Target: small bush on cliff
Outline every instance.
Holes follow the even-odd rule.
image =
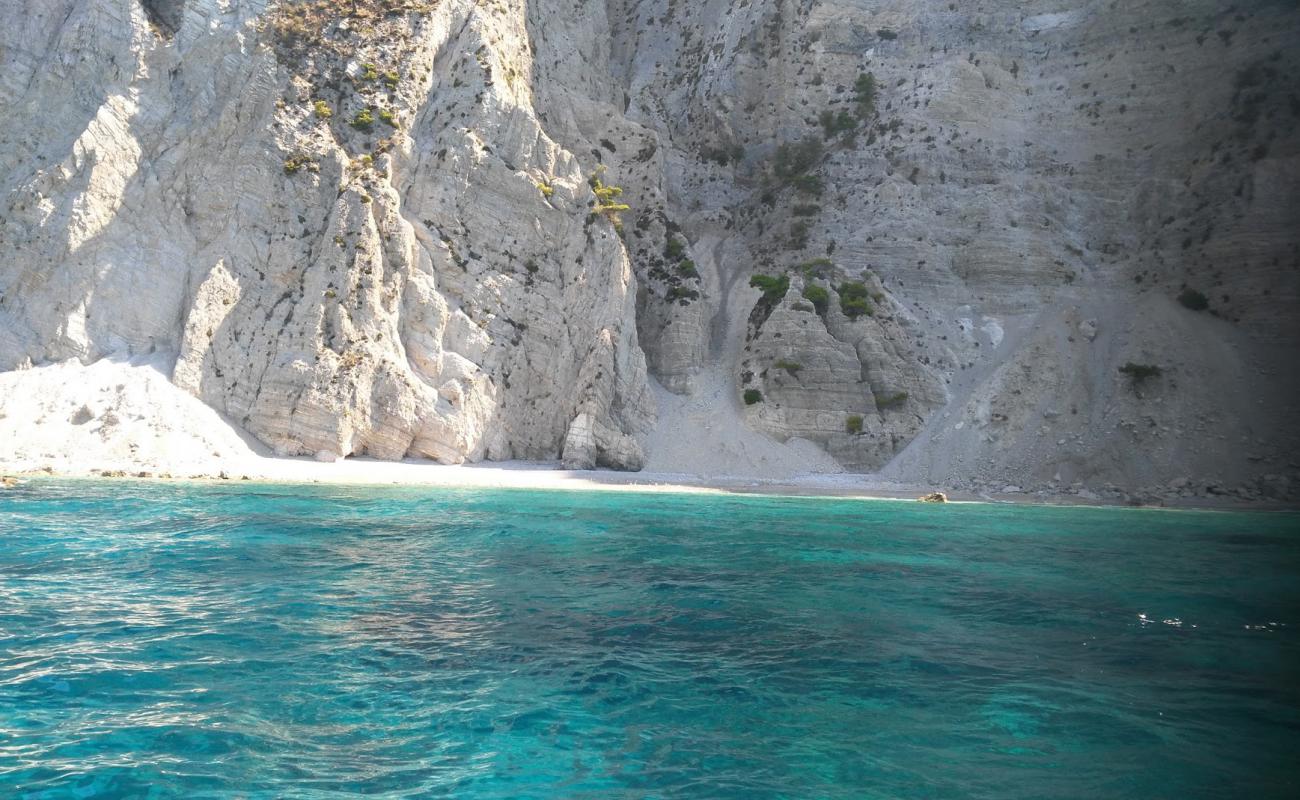
[[[317,99],[319,100],[314,101],[314,113],[317,118],[322,120],[331,118],[333,113],[332,109],[326,101]]]
[[[357,112],[350,124],[354,128],[367,132],[369,132],[373,127],[375,120],[374,116],[370,109],[363,109]]]
[[[876,397],[876,404],[878,408],[883,410],[900,407],[905,404],[909,396],[906,392],[896,392],[881,395]]]
[[[284,161],[284,174],[291,175],[295,174],[304,168],[314,172],[320,168],[310,156],[303,154],[294,154]]]
[[[773,170],[776,177],[784,182],[790,182],[819,165],[825,151],[822,140],[815,136],[808,136],[794,143],[782,143],[776,150],[773,163]]]
[[[1209,308],[1209,302],[1207,297],[1199,291],[1188,288],[1182,291],[1178,297],[1179,303],[1190,310],[1197,311],[1202,311]]]
[[[761,392],[756,389],[746,389],[743,394],[743,398],[746,405],[752,405],[763,402],[763,397]]]
[[[837,114],[829,110],[825,110],[819,115],[819,120],[823,128],[825,139],[829,140],[841,133],[852,131],[857,127],[858,122],[849,112],[842,110]]]
[[[1134,385],[1139,384],[1150,378],[1157,377],[1162,374],[1162,370],[1159,366],[1150,364],[1141,364],[1133,362],[1128,362],[1119,368],[1119,372],[1127,376]]]
[[[853,320],[862,315],[870,316],[875,312],[868,300],[868,290],[864,283],[854,281],[842,284],[837,290],[840,297],[841,311]]]
[[[807,277],[817,276],[822,277],[828,274],[834,267],[834,263],[830,258],[824,257],[819,257],[802,262],[798,265],[798,269]]]
[[[775,368],[784,370],[792,376],[797,376],[797,373],[802,369],[802,365],[798,362],[784,359],[780,359],[773,364]]]
[[[666,297],[669,302],[679,301],[683,305],[687,305],[691,301],[698,299],[700,296],[699,292],[684,286],[674,286],[667,292]]]
[[[624,192],[621,187],[605,184],[600,177],[606,169],[602,164],[591,176],[588,181],[596,197],[594,213],[603,214],[619,227],[621,223],[619,214],[630,209],[629,205],[618,201]]]
[[[804,194],[815,196],[820,196],[824,190],[824,183],[820,176],[812,175],[802,175],[795,178],[791,181],[791,185],[798,191]]]
[[[814,284],[809,284],[803,289],[802,296],[810,302],[817,313],[824,315],[828,309],[829,305],[829,293],[824,287]]]
[[[784,275],[774,277],[762,274],[758,274],[751,277],[749,285],[762,291],[762,302],[770,305],[774,305],[786,296],[789,286],[789,277]]]
[[[863,417],[860,415],[849,415],[846,420],[846,431],[851,434],[860,434],[863,429]]]
[[[855,100],[859,117],[866,118],[874,112],[876,96],[876,85],[874,75],[870,73],[860,73],[854,85]]]

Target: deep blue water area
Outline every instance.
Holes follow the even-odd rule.
[[[485,798],[1295,798],[1300,791],[1300,515],[692,495],[44,481],[0,492],[0,798],[322,798],[355,796]]]

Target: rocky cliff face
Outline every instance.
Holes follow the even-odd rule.
[[[156,351],[175,358],[172,380],[279,452],[420,456],[445,461],[532,458],[637,469],[673,436],[692,436],[657,386],[684,397],[726,386],[709,425],[813,442],[846,468],[916,481],[985,485],[1163,486],[1186,478],[1282,493],[1294,476],[1296,301],[1300,288],[1300,13],[1293,2],[1054,2],[557,0],[0,0],[0,103],[0,369]]]

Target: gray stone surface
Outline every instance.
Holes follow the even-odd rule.
[[[1122,3],[911,0],[504,2],[364,0],[296,39],[282,22],[321,3],[254,0],[0,0],[0,371],[64,360],[159,353],[174,359],[173,380],[279,453],[441,460],[560,459],[569,467],[661,465],[674,420],[656,419],[653,382],[687,398],[729,382],[735,402],[720,404],[709,429],[745,426],[778,440],[813,441],[849,469],[950,486],[1138,488],[1255,482],[1274,495],[1295,486],[1297,298],[1300,293],[1300,13],[1294,4],[1151,0]],[[807,139],[821,145],[800,176],[778,168],[778,147]],[[790,275],[791,291],[772,309],[759,308],[752,275]],[[601,168],[630,210],[601,215],[589,180]],[[858,280],[869,289],[872,315],[842,314],[839,287]],[[1118,370],[1129,361],[1160,366],[1160,376],[1136,382]],[[815,310],[800,294],[812,282],[829,290],[829,307]],[[858,104],[855,81],[874,75],[875,105]],[[1195,312],[1177,300],[1187,289],[1203,293],[1209,308]],[[761,391],[763,403],[741,403],[746,387]],[[370,107],[369,131],[350,124]]]

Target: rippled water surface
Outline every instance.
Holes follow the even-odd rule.
[[[659,495],[45,482],[0,493],[0,797],[151,797],[758,798],[1297,797],[1300,704],[1300,517],[1280,515]]]

